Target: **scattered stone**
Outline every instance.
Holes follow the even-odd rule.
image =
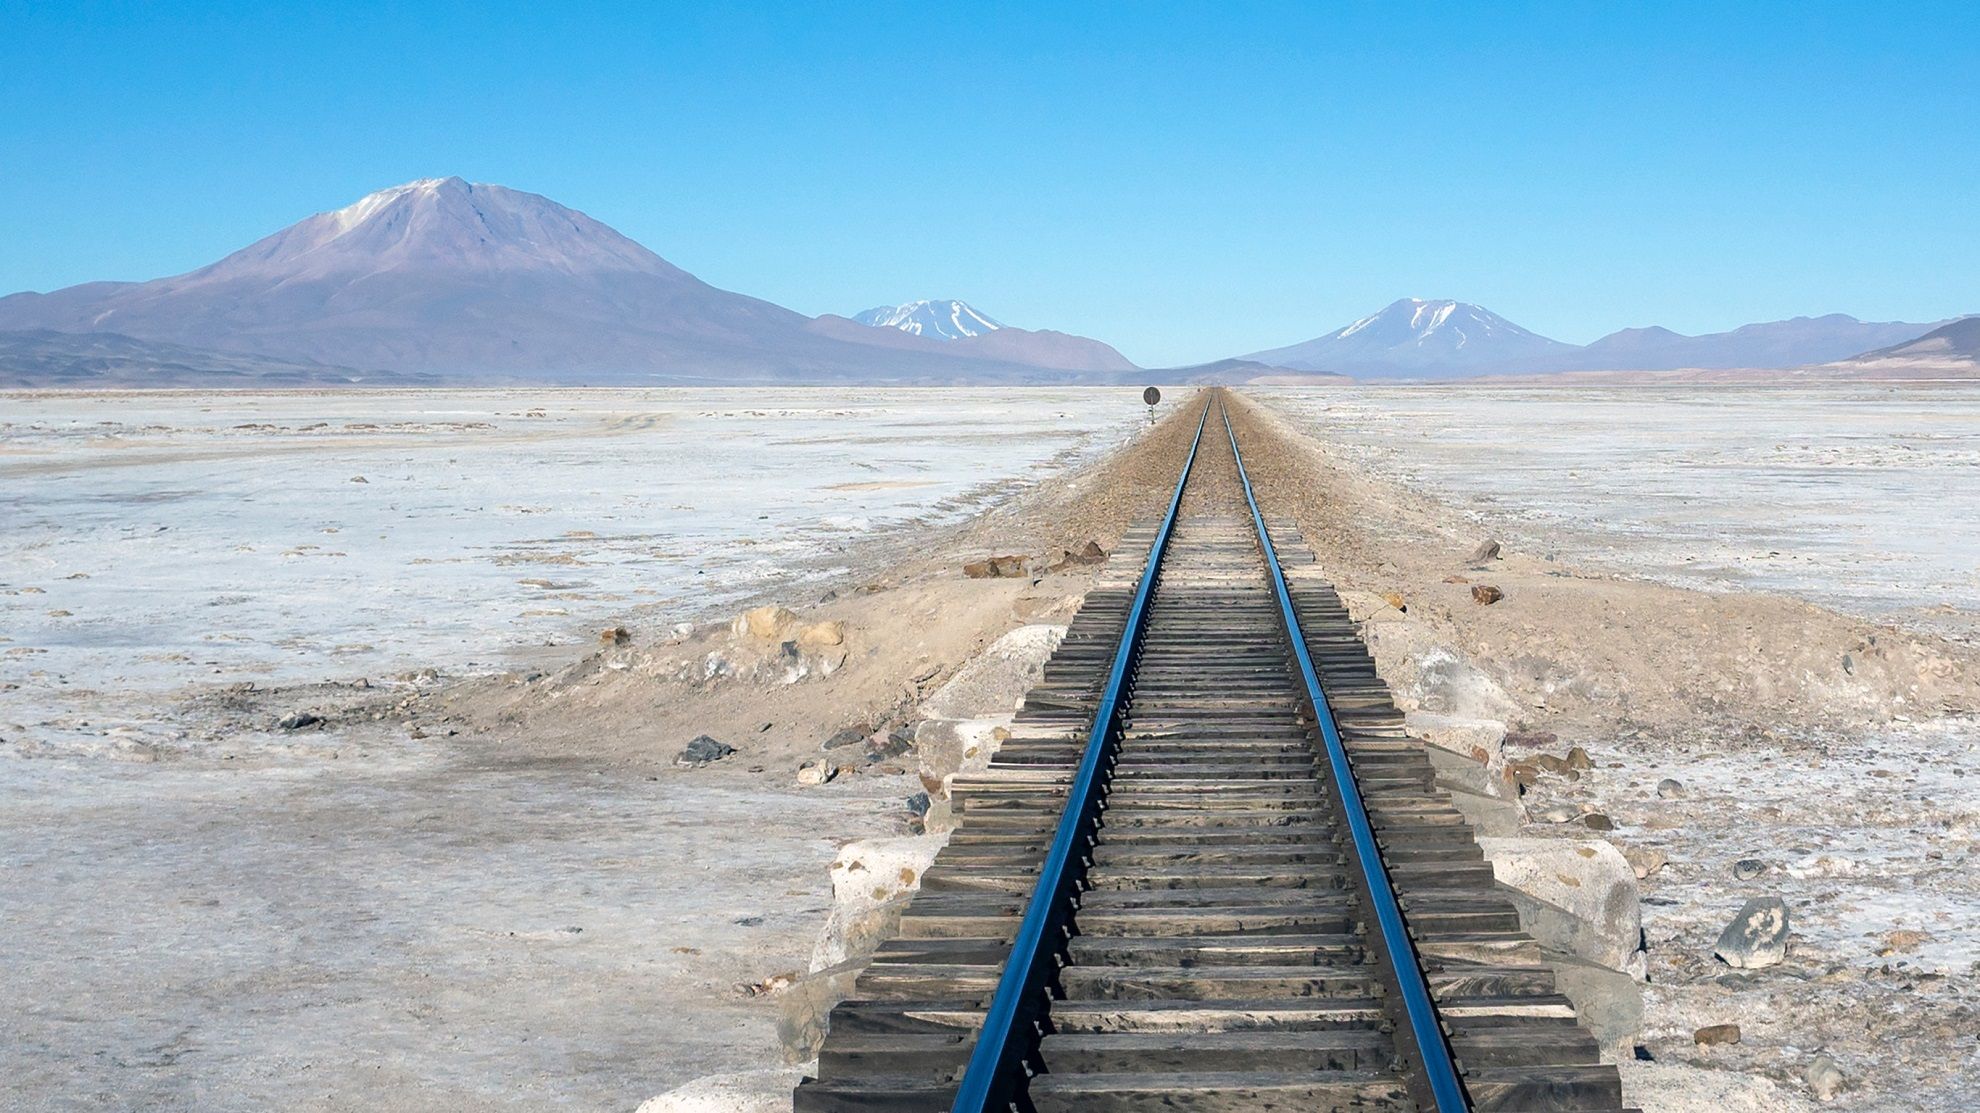
[[[1569,769],[1580,771],[1590,770],[1594,768],[1594,763],[1584,748],[1576,746],[1571,748],[1564,760],[1565,766]]]
[[[1472,585],[1471,594],[1475,602],[1481,605],[1491,605],[1503,599],[1504,595],[1503,591],[1495,585]]]
[[[871,733],[870,728],[856,726],[841,729],[828,738],[822,745],[822,749],[829,750],[862,744],[867,740]]]
[[[322,724],[326,721],[314,711],[298,710],[286,714],[277,721],[278,728],[289,731],[295,731]]]
[[[704,734],[696,737],[677,756],[675,764],[683,767],[698,768],[727,757],[735,752],[735,748]]]
[[[1555,804],[1543,810],[1538,817],[1544,822],[1556,824],[1565,823],[1577,818],[1578,813],[1570,806],[1565,804]]]
[[[611,646],[622,646],[630,644],[632,638],[629,630],[623,626],[615,626],[601,632],[600,639],[603,644]]]
[[[1551,747],[1557,744],[1559,740],[1558,735],[1553,732],[1516,730],[1507,732],[1503,741],[1505,746],[1517,746],[1536,749]]]
[[[1925,943],[1933,940],[1934,936],[1929,932],[1912,929],[1897,929],[1886,933],[1883,937],[1883,947],[1879,952],[1882,957],[1916,952]]]
[[[1049,564],[1048,570],[1055,571],[1071,566],[1090,566],[1104,563],[1108,555],[1095,540],[1089,540],[1079,548],[1062,550],[1060,555]]]
[[[1735,880],[1745,881],[1754,879],[1766,872],[1767,866],[1763,860],[1755,858],[1747,858],[1736,861],[1732,867],[1732,874]]]
[[[844,622],[835,620],[808,624],[802,627],[797,634],[796,643],[805,648],[835,647],[844,643],[846,628]]]
[[[737,616],[731,623],[731,633],[738,637],[750,637],[766,641],[780,640],[785,631],[798,622],[798,615],[782,606],[769,605],[752,609]]]
[[[1604,813],[1592,812],[1582,816],[1581,820],[1584,825],[1591,830],[1600,831],[1613,831],[1616,827],[1614,821]]]
[[[899,727],[882,736],[876,736],[869,741],[867,759],[869,763],[885,761],[908,753],[913,748],[913,733],[909,727]]]
[[[1397,611],[1407,612],[1407,600],[1400,592],[1383,592],[1381,598]]]
[[[816,787],[827,783],[834,779],[837,773],[836,767],[818,759],[808,759],[801,763],[796,772],[796,779],[799,786]]]
[[[1683,799],[1686,795],[1686,790],[1681,782],[1672,778],[1665,778],[1660,780],[1656,788],[1656,795],[1662,799]]]
[[[1839,1067],[1829,1055],[1817,1055],[1803,1076],[1817,1100],[1825,1102],[1832,1100],[1844,1087],[1846,1079]]]
[[[1668,856],[1665,851],[1650,847],[1625,847],[1622,851],[1638,880],[1654,875],[1668,863]]]
[[[918,817],[926,816],[931,806],[930,794],[924,790],[910,795],[906,800],[907,811]]]
[[[771,996],[784,992],[797,982],[800,976],[793,971],[773,975],[760,982],[739,984],[737,987],[743,996],[752,997]]]
[[[1699,1046],[1721,1046],[1739,1044],[1741,1037],[1741,1030],[1737,1023],[1725,1023],[1705,1026],[1694,1030],[1694,1043]]]
[[[1453,574],[1444,578],[1443,582],[1447,584],[1454,584],[1458,585],[1467,584],[1471,582],[1468,577]]]
[[[1780,897],[1750,898],[1721,934],[1714,949],[1715,956],[1734,968],[1755,969],[1778,964],[1785,959],[1790,925],[1788,908]]]
[[[989,557],[982,560],[968,562],[963,565],[964,575],[969,578],[1013,578],[1022,577],[1025,573],[1026,559],[1020,555],[1002,555]]]
[[[1501,544],[1495,540],[1487,539],[1478,544],[1465,559],[1467,563],[1476,564],[1498,559],[1501,552]]]
[[[368,484],[368,479],[362,475],[358,475],[351,478],[348,482],[359,484]]]

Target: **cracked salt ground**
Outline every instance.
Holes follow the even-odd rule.
[[[1547,777],[1529,798],[1536,811],[1554,801],[1599,809],[1619,822],[1615,842],[1664,852],[1669,862],[1641,882],[1650,979],[1644,1043],[1658,1059],[1761,1073],[1795,1092],[1815,1055],[1832,1055],[1849,1079],[1846,1108],[1937,1111],[1967,1108],[1980,1078],[1980,769],[1980,721],[1968,718],[1895,726],[1863,741],[1777,740],[1768,752],[1753,750],[1749,739],[1700,737],[1686,745],[1643,738],[1589,742],[1598,765],[1575,782]],[[1735,970],[1711,957],[1716,936],[1745,900],[1771,894],[1785,899],[1793,920],[1786,960],[1757,970]],[[1741,1025],[1737,1046],[1695,1046],[1693,1030],[1721,1022]],[[1656,785],[1667,774],[1682,779],[1683,799],[1660,799]],[[1733,863],[1751,857],[1766,864],[1759,876],[1736,881]]]

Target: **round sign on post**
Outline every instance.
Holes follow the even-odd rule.
[[[1146,388],[1142,394],[1142,398],[1145,404],[1152,407],[1160,401],[1161,393],[1157,387],[1151,385]]]

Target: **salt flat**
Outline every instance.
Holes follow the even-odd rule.
[[[1255,391],[1355,464],[1441,496],[1513,542],[1571,552],[1574,558],[1685,586],[1792,593],[1832,608],[1969,637],[1980,635],[1980,388],[1971,384],[1758,386],[1725,384],[1569,388],[1476,384],[1364,387],[1349,391]]]
[[[622,615],[650,631],[766,594],[796,602],[914,545],[932,530],[1105,452],[1144,423],[1137,391],[654,391],[8,395],[0,428],[0,982],[0,1064],[14,1108],[158,1110],[630,1108],[649,1095],[708,1071],[777,1062],[769,1015],[734,987],[804,964],[831,898],[826,866],[845,838],[900,829],[911,776],[848,777],[822,791],[800,791],[786,769],[698,778],[666,767],[672,747],[637,769],[576,753],[520,754],[471,729],[389,722],[287,733],[229,692],[328,683],[341,694],[437,692],[428,669],[454,676],[574,662]]]
[[[874,772],[801,789],[791,770],[840,720],[785,714],[743,757],[695,772],[668,764],[684,730],[636,734],[642,723],[704,713],[662,669],[667,626],[769,598],[802,608],[924,551],[948,524],[1056,487],[1141,428],[1135,391],[420,391],[367,393],[8,395],[0,406],[0,944],[0,1070],[34,1109],[621,1109],[701,1075],[778,1065],[777,1003],[736,988],[805,965],[831,896],[825,867],[844,840],[901,833],[915,776]],[[1472,519],[1438,536],[1501,535],[1509,547],[1721,592],[1784,591],[1867,616],[1958,633],[1973,630],[1980,392],[1915,388],[1696,388],[1618,390],[1440,387],[1258,392],[1356,473],[1413,486]],[[1792,1079],[1806,1031],[1885,1088],[1865,1108],[1956,1108],[1957,1085],[1904,1094],[1888,1083],[1943,1053],[1971,993],[1976,794],[1970,719],[1869,728],[1843,739],[1753,738],[1709,720],[1666,740],[1576,723],[1599,767],[1531,799],[1599,808],[1619,820],[1618,842],[1668,850],[1672,863],[1644,884],[1655,981],[1648,1039],[1669,1062],[1695,1027],[1763,1003],[1744,1046],[1712,1063]],[[600,627],[630,616],[639,634],[594,747],[543,727],[574,708],[548,691],[538,721],[450,709],[453,677],[553,673],[594,651]],[[1725,868],[1756,852],[1772,864],[1755,883],[1795,903],[1799,967],[1743,989],[1715,982],[1710,939],[1740,898]],[[1364,589],[1388,588],[1392,558],[1427,599],[1456,561],[1418,540],[1399,556],[1380,527],[1346,566]],[[295,733],[275,729],[273,714],[327,687],[345,701],[422,699],[415,711]],[[969,625],[938,596],[900,586],[838,602],[913,615],[904,625]],[[982,593],[1014,585],[961,580],[946,548],[931,581]],[[1904,956],[1878,953],[1893,929],[1931,936]],[[1653,785],[1668,774],[1690,783],[1687,802],[1658,801]],[[1022,524],[992,515],[969,546]],[[1517,590],[1488,616],[1509,619],[1531,597]],[[582,699],[591,677],[579,668],[562,691]]]
[[[89,745],[122,718],[129,737],[151,735],[137,701],[107,706],[104,697],[162,692],[187,683],[275,682],[514,664],[523,655],[595,636],[595,622],[644,604],[684,618],[843,570],[846,544],[913,524],[953,520],[1026,483],[1106,451],[1140,424],[1143,410],[1133,390],[894,390],[682,390],[11,394],[0,411],[0,683],[11,685],[0,722],[35,723],[37,738]]]

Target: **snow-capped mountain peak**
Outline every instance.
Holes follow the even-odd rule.
[[[679,279],[687,276],[640,245],[582,213],[532,193],[449,177],[416,180],[371,193],[344,207],[311,216],[185,278],[198,282],[231,281],[247,276],[284,281],[328,275],[438,269],[460,272],[583,274],[641,273]]]
[[[977,336],[1000,329],[1002,325],[960,300],[919,300],[895,306],[876,307],[854,315],[853,320],[866,326],[895,329],[936,340],[953,340]]]
[[[1243,357],[1270,364],[1304,370],[1334,371],[1367,376],[1435,375],[1470,369],[1480,370],[1530,366],[1567,346],[1532,332],[1480,306],[1459,301],[1404,298],[1332,332],[1306,342]]]
[[[1404,298],[1333,333],[1331,339],[1341,341],[1359,337],[1359,343],[1391,347],[1402,345],[1442,351],[1466,350],[1475,344],[1510,339],[1545,341],[1541,337],[1477,305],[1450,300]]]

